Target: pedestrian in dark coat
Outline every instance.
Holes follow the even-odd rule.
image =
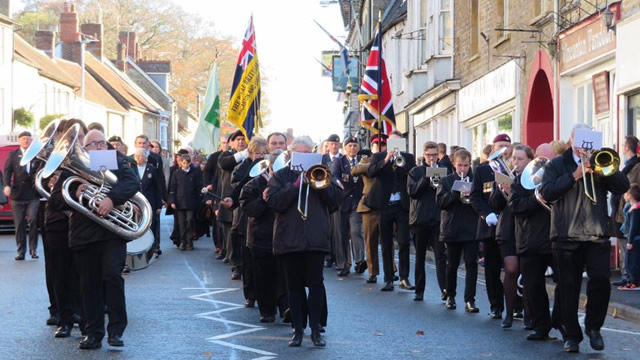
[[[170,206],[176,211],[180,232],[180,250],[193,250],[193,235],[194,215],[201,201],[200,197],[202,186],[202,180],[201,173],[191,166],[191,160],[190,156],[185,154],[181,156],[180,163],[180,168],[174,172],[172,181],[170,185],[169,198]]]

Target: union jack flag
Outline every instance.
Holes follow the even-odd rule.
[[[378,133],[378,131],[381,127],[383,134],[389,135],[395,127],[395,115],[392,100],[392,96],[382,49],[382,35],[378,25],[376,32],[359,92],[358,100],[363,104],[360,120],[361,125],[367,128],[374,133]]]

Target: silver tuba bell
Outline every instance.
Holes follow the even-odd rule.
[[[268,171],[270,162],[269,159],[264,159],[257,162],[250,170],[249,175],[252,179],[258,176],[263,176],[264,179],[268,182],[271,178]]]
[[[529,163],[522,172],[520,176],[521,176],[520,181],[523,188],[529,190],[534,190],[534,194],[536,198],[540,205],[544,207],[546,210],[551,211],[550,207],[542,197],[539,191],[543,176],[545,167],[550,160],[544,157],[538,157],[529,162]]]
[[[110,171],[96,171],[90,170],[90,165],[89,155],[78,142],[79,125],[75,123],[61,138],[51,153],[43,171],[42,177],[47,178],[53,174],[60,167],[69,171],[75,175],[65,180],[62,186],[62,195],[68,205],[118,236],[127,240],[137,239],[147,231],[151,223],[152,210],[150,204],[139,191],[128,201],[124,204],[113,208],[106,216],[100,217],[96,213],[100,201],[107,197],[112,185],[118,181],[117,177]],[[70,194],[70,187],[76,182],[87,185],[77,202]],[[140,214],[136,212],[135,207],[140,210]]]

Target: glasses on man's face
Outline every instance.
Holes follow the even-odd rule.
[[[105,140],[102,140],[98,141],[94,141],[90,142],[85,145],[85,148],[90,146],[93,147],[106,146],[107,142]]]
[[[437,157],[438,154],[436,153],[425,153],[425,155],[424,153],[425,157],[431,157],[429,158],[436,157]]]

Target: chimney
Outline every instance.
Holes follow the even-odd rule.
[[[126,72],[126,46],[124,43],[120,42],[117,45],[117,56],[116,65],[119,70],[123,72]]]
[[[60,34],[61,40],[65,43],[72,43],[80,41],[80,34],[78,30],[78,17],[75,9],[75,5],[65,1],[63,13],[62,12],[60,16]]]
[[[103,49],[102,39],[103,39],[103,24],[86,23],[81,25],[81,32],[83,35],[87,35],[98,41],[96,42],[86,44],[86,49],[89,51],[99,59],[102,57]]]
[[[40,30],[36,32],[35,37],[36,48],[45,52],[49,57],[53,57],[55,45],[56,44],[55,37],[55,32],[51,31]]]
[[[119,38],[120,42],[126,45],[127,50],[125,54],[133,58],[137,62],[140,57],[140,52],[137,40],[137,33],[130,31],[131,32],[124,31],[119,33]]]

